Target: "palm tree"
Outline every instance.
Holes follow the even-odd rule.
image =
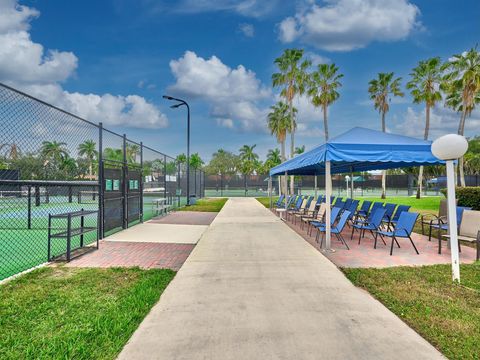
[[[410,75],[411,79],[406,86],[409,89],[415,103],[425,103],[425,113],[426,118],[424,134],[424,139],[427,140],[429,135],[430,119],[430,113],[435,104],[443,98],[439,90],[439,88],[442,78],[441,60],[438,56],[424,61],[420,61],[417,67],[415,67]],[[421,198],[421,194],[423,179],[423,165],[419,168],[417,192],[416,198]]]
[[[272,83],[274,87],[282,87],[281,95],[287,102],[289,109],[291,125],[290,127],[291,141],[290,155],[292,159],[295,155],[294,151],[295,147],[294,142],[295,125],[294,127],[295,116],[294,112],[293,101],[296,95],[301,95],[305,92],[308,81],[307,69],[311,66],[311,62],[308,60],[302,60],[304,49],[286,49],[283,54],[274,61],[280,72],[272,74]],[[293,177],[291,177],[291,191],[293,194]]]
[[[480,54],[475,47],[467,52],[453,56],[442,68],[447,71],[442,84],[442,89],[446,94],[446,105],[461,113],[461,117],[458,129],[458,134],[463,136],[465,127],[466,118],[470,116],[476,105],[480,104]],[[463,156],[459,162],[460,181],[463,188],[465,186],[464,167]]]
[[[257,168],[258,164],[258,160],[259,156],[254,151],[256,144],[251,146],[247,145],[243,145],[239,150],[239,154],[240,164],[241,170],[244,175],[245,187],[245,191],[247,188],[247,177],[252,174],[255,169]]]
[[[296,147],[295,150],[295,154],[299,155],[305,152],[305,145],[304,145],[300,147]]]
[[[65,147],[66,143],[62,142],[52,141],[43,141],[41,147],[40,151],[41,155],[45,158],[47,164],[51,160],[57,163],[59,163],[68,156],[68,152]]]
[[[78,152],[79,156],[84,157],[87,159],[89,168],[89,177],[91,178],[93,175],[93,163],[97,160],[98,154],[98,152],[96,148],[96,143],[92,140],[88,140],[78,146]]]
[[[268,151],[266,160],[264,164],[264,171],[268,173],[270,169],[282,163],[282,160],[280,150],[277,148],[273,149],[271,149]],[[281,191],[281,185],[279,180],[278,182],[278,192],[280,195]]]
[[[140,151],[140,147],[136,144],[128,143],[126,146],[126,154],[127,162],[130,163],[135,163],[136,161],[137,155],[138,155]]]
[[[111,160],[119,163],[124,161],[123,158],[123,153],[122,149],[105,148],[103,151],[103,158],[107,160]]]
[[[190,155],[190,167],[191,167],[196,170],[201,168],[204,164],[204,162],[201,158],[198,153],[193,153],[195,154]]]
[[[7,159],[13,160],[17,160],[20,154],[20,151],[18,147],[15,143],[5,143],[0,145],[0,153],[3,153],[3,157]]]
[[[389,73],[378,73],[378,78],[370,81],[368,90],[370,94],[370,99],[374,100],[374,107],[380,112],[381,116],[382,131],[386,133],[386,127],[385,118],[386,114],[389,110],[391,100],[389,96],[396,96],[403,97],[404,93],[400,89],[400,84],[401,78],[394,79],[394,72]],[[386,171],[382,171],[382,199],[386,199]]]
[[[277,139],[281,146],[281,158],[282,162],[286,160],[285,150],[285,144],[287,132],[291,131],[292,123],[289,109],[287,104],[282,102],[278,102],[278,103],[270,107],[271,111],[268,115],[268,127],[270,130],[272,135],[275,135]],[[286,193],[287,188],[286,179],[284,177],[284,193]],[[293,121],[293,128],[297,127],[295,121]],[[296,109],[293,107],[293,113],[296,113]]]
[[[340,80],[344,75],[338,73],[339,68],[334,64],[319,64],[316,71],[312,72],[310,87],[308,92],[311,98],[312,104],[316,107],[321,107],[323,111],[324,128],[325,138],[327,142],[329,138],[328,123],[327,119],[328,111],[328,107],[338,99],[340,95],[337,90],[342,86]]]

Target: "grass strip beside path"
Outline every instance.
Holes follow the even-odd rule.
[[[422,197],[421,199],[417,199],[414,197],[389,197],[386,199],[382,199],[379,197],[356,197],[354,198],[360,200],[360,207],[363,200],[376,201],[388,203],[392,203],[412,206],[410,211],[416,211],[422,213],[426,212],[433,213],[437,213],[440,205],[440,200],[444,197]],[[269,197],[257,197],[256,199],[260,202],[266,207],[269,207],[270,203]],[[273,202],[277,201],[278,197],[273,197]]]
[[[136,268],[124,269],[84,269],[60,267],[46,267],[24,275],[6,284],[0,286],[0,359],[115,359],[118,354],[174,276],[175,272],[166,269],[142,270]]]
[[[478,359],[480,351],[480,262],[475,264],[461,265],[462,285],[456,285],[452,283],[450,265],[440,265],[417,267],[400,267],[380,269],[341,269],[355,285],[365,289],[403,320],[450,359]]]
[[[181,207],[175,211],[188,211],[211,212],[219,212],[223,207],[228,199],[229,198],[207,198],[203,199],[198,199],[195,205]]]

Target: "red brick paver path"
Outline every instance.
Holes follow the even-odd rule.
[[[451,254],[447,246],[445,240],[442,244],[442,255],[438,254],[438,240],[432,238],[432,241],[428,242],[428,237],[420,234],[412,233],[412,238],[420,254],[416,254],[409,240],[402,238],[398,239],[401,249],[394,245],[393,255],[390,257],[390,250],[391,238],[385,238],[387,246],[378,238],[377,245],[377,249],[373,249],[374,241],[370,233],[366,233],[365,237],[363,237],[359,246],[358,241],[358,230],[354,233],[353,240],[350,240],[351,232],[351,228],[347,227],[342,234],[347,243],[351,250],[349,250],[332,235],[331,246],[334,252],[321,252],[335,264],[340,267],[377,267],[379,268],[397,266],[418,266],[423,265],[446,264],[451,263]],[[302,231],[298,221],[296,225],[291,224],[289,217],[288,225],[314,247],[319,249],[319,244],[315,242],[316,229],[313,230],[311,236],[307,235],[306,226]],[[461,248],[460,259],[461,263],[474,263],[476,255],[476,250],[463,244]]]
[[[195,245],[190,244],[151,243],[101,241],[99,249],[71,261],[67,266],[76,267],[99,267],[103,268],[112,267],[133,267],[137,266],[145,269],[154,268],[167,268],[178,271],[188,257]]]

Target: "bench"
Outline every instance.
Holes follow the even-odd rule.
[[[464,210],[463,213],[459,231],[458,240],[466,241],[476,243],[476,260],[480,260],[480,211],[470,210]],[[450,238],[450,235],[442,235],[446,238]],[[459,246],[460,248],[460,241]],[[438,245],[441,246],[441,244]]]

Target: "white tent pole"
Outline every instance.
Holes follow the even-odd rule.
[[[350,167],[350,173],[351,181],[350,185],[351,187],[351,198],[354,199],[354,186],[353,171],[353,167]]]
[[[314,180],[314,194],[316,200],[317,198],[318,187],[317,184],[317,176],[315,173]]]
[[[446,161],[447,179],[447,192],[448,214],[448,224],[450,237],[452,269],[453,280],[460,282],[459,254],[458,243],[458,235],[456,226],[457,222],[456,209],[455,186],[455,180],[454,163],[451,159]]]
[[[326,198],[326,214],[325,219],[326,229],[325,238],[326,250],[331,250],[331,199],[332,189],[331,184],[332,186],[331,179],[331,165],[330,161],[325,161],[325,184],[326,190],[325,188]]]

